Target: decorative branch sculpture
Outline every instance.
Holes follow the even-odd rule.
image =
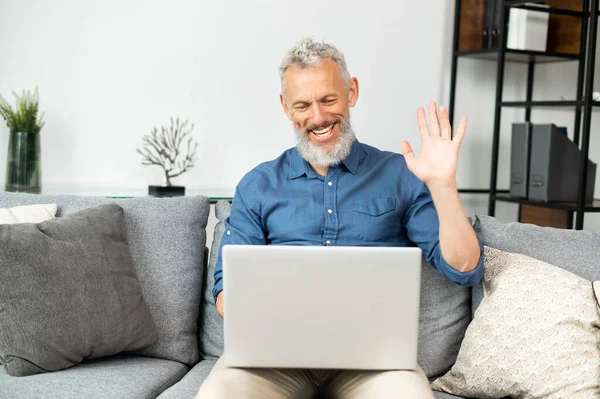
[[[164,172],[164,179],[163,186],[172,187],[171,179],[177,177],[193,167],[195,165],[198,143],[194,142],[190,134],[195,125],[188,126],[188,121],[180,122],[179,117],[175,121],[171,118],[171,126],[168,128],[161,126],[160,133],[155,126],[149,134],[143,136],[142,141],[144,145],[142,149],[137,148],[137,152],[143,157],[142,165],[157,165],[162,167]],[[180,146],[185,142],[187,143],[187,151],[183,156]]]

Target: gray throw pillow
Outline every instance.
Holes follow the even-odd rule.
[[[221,241],[225,229],[224,222],[231,212],[231,203],[227,200],[219,200],[215,205],[215,214],[218,222],[215,226],[212,245],[210,251],[210,258],[208,268],[203,285],[203,305],[201,310],[199,331],[203,331],[200,337],[200,348],[202,359],[213,358],[219,358],[223,353],[223,321],[217,312],[212,292],[214,284],[214,271],[218,258]]]
[[[165,198],[142,197],[118,199],[92,196],[52,195],[0,192],[0,207],[9,207],[27,204],[54,203],[58,205],[57,217],[62,217],[78,211],[105,203],[117,203],[124,209],[126,230],[132,256],[145,300],[149,307],[158,331],[158,341],[135,354],[180,362],[192,366],[199,360],[197,324],[201,299],[206,239],[206,226],[210,208],[210,201],[205,195]]]
[[[141,290],[127,240],[124,212],[118,204],[105,204],[69,215],[35,224],[27,223],[0,226],[0,356],[8,373],[13,376],[23,376],[64,369],[75,365],[86,359],[92,359],[143,348],[157,341],[157,330]]]
[[[442,275],[422,258],[420,314],[419,319],[418,362],[429,379],[438,377],[450,370],[458,355],[461,343],[471,320],[471,288],[458,286]]]

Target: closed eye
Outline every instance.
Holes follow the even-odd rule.
[[[294,107],[294,109],[299,110],[304,110],[308,108],[308,104],[302,103],[300,104],[296,104]]]

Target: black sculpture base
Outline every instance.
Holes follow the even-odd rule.
[[[150,196],[163,197],[168,197],[185,196],[185,186],[160,186],[150,185],[148,192]]]

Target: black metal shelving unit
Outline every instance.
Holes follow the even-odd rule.
[[[496,201],[501,201],[568,211],[570,222],[576,214],[575,230],[583,229],[584,213],[589,212],[600,212],[600,200],[585,203],[585,193],[588,169],[589,145],[592,108],[600,106],[600,102],[591,100],[593,91],[598,17],[598,4],[600,0],[583,0],[583,11],[578,11],[549,7],[542,8],[531,5],[532,1],[513,1],[504,0],[499,31],[500,44],[498,48],[488,48],[480,50],[458,51],[461,8],[461,0],[456,0],[455,7],[453,50],[451,68],[450,99],[448,107],[450,120],[454,121],[454,110],[456,91],[458,58],[463,57],[496,61],[497,68],[496,77],[495,109],[491,157],[491,169],[489,189],[459,189],[460,193],[489,193],[488,214],[494,217]],[[582,151],[582,161],[580,165],[578,200],[572,203],[554,202],[538,202],[520,198],[510,197],[507,190],[498,190],[497,185],[498,159],[501,112],[504,107],[516,107],[525,108],[525,121],[531,121],[531,108],[536,107],[567,107],[574,108],[575,115],[573,140]],[[510,8],[526,9],[581,18],[582,22],[581,27],[579,55],[548,52],[506,49],[507,40],[508,12]],[[532,101],[534,72],[536,64],[550,62],[578,62],[578,71],[576,99],[568,101]],[[527,63],[528,67],[526,97],[526,101],[503,101],[503,90],[505,62]],[[533,1],[533,3],[545,3],[542,1]]]

